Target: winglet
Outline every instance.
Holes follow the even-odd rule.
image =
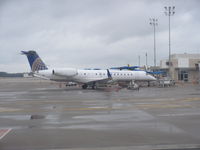
[[[108,68],[107,71],[108,78],[112,78],[111,74]]]

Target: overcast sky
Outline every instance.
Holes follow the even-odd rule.
[[[168,59],[168,19],[164,12],[164,6],[175,6],[176,13],[171,19],[171,37],[172,53],[200,53],[200,0],[107,0],[18,0],[0,0],[0,71],[15,72],[23,72],[30,71],[30,67],[26,58],[20,54],[20,50],[36,50],[44,62],[50,67],[65,67],[88,68],[108,68],[114,66],[122,66],[127,64],[138,65],[138,57],[140,54],[141,60],[141,65],[145,65],[145,53],[148,52],[148,64],[153,66],[153,28],[149,23],[149,18],[153,17],[158,19],[158,25],[156,29],[157,64],[159,65],[160,59]]]

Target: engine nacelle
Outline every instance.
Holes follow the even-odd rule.
[[[62,69],[53,69],[52,72],[53,75],[62,76],[71,77],[77,75],[77,69],[73,68],[64,68]]]

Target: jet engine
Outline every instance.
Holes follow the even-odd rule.
[[[53,69],[52,72],[53,75],[62,76],[71,77],[77,75],[77,69],[73,68],[64,68],[62,69]]]

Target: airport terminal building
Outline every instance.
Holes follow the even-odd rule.
[[[189,54],[185,53],[183,54],[172,54],[171,57],[171,67],[169,70],[168,60],[161,60],[160,63],[160,69],[168,73],[169,75],[169,71],[170,69],[171,78],[177,82],[183,82],[198,83],[200,80],[200,54]]]

